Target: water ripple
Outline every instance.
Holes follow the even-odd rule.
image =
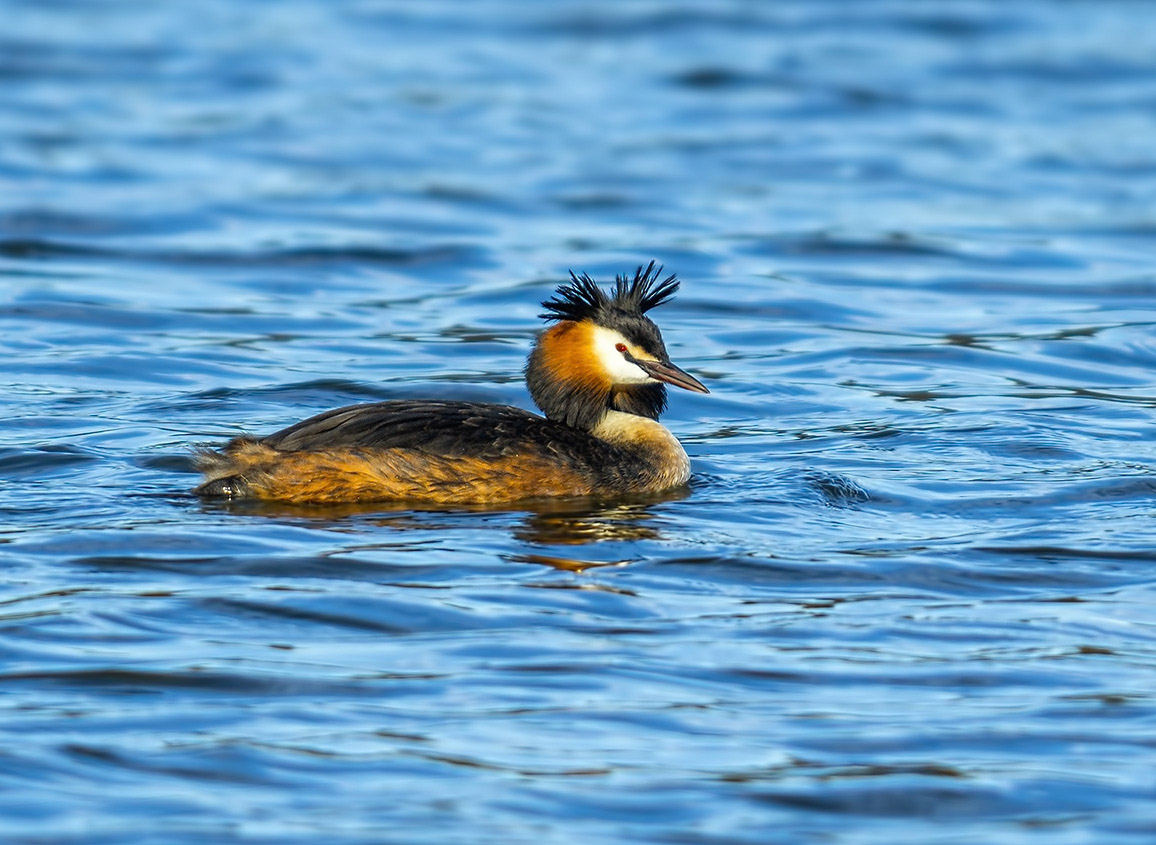
[[[0,710],[0,840],[24,843],[638,843],[1149,842],[1151,828],[1154,512],[1151,180],[1156,33],[1133,2],[993,4],[671,2],[667,4],[553,3],[94,3],[8,0],[0,48],[5,146],[0,161],[0,407]],[[686,445],[696,472],[689,488],[653,498],[453,509],[199,502],[192,450],[350,403],[423,396],[531,405],[520,377],[542,302],[569,269],[608,279],[654,257],[685,281],[676,301],[654,313],[673,357],[710,386],[710,396],[673,394],[664,420]]]

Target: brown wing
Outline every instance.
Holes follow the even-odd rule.
[[[283,451],[310,451],[346,448],[411,449],[433,455],[456,457],[497,458],[520,452],[529,452],[552,456],[569,464],[575,460],[597,466],[613,465],[622,459],[616,448],[584,432],[515,407],[483,403],[430,400],[399,400],[349,406],[328,411],[298,423],[262,439],[261,444]]]

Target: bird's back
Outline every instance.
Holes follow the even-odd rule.
[[[222,453],[203,452],[200,465],[209,477],[198,493],[296,501],[413,500],[443,503],[496,502],[548,496],[618,495],[631,491],[638,476],[645,471],[639,456],[586,432],[514,407],[481,403],[431,400],[401,400],[343,407],[319,414],[261,439],[245,437],[234,439]]]

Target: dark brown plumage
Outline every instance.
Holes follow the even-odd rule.
[[[199,495],[306,502],[413,501],[447,504],[513,501],[537,497],[610,496],[657,491],[684,484],[690,468],[681,446],[657,420],[666,403],[665,382],[703,393],[706,388],[670,362],[659,331],[643,313],[669,299],[679,285],[673,275],[660,282],[653,262],[629,279],[618,277],[612,296],[605,293],[587,276],[574,276],[544,303],[547,319],[558,321],[540,335],[527,361],[526,378],[532,397],[547,418],[511,406],[434,400],[403,400],[351,406],[328,411],[263,438],[239,437],[220,451],[202,451],[198,460],[207,480],[194,491]]]

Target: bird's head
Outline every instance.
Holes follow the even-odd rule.
[[[583,429],[591,429],[609,409],[657,419],[666,406],[666,384],[701,393],[709,392],[698,380],[671,362],[659,329],[645,313],[670,299],[680,286],[674,274],[659,281],[662,269],[653,262],[637,270],[632,277],[618,276],[610,293],[601,289],[589,275],[574,275],[542,304],[547,311],[540,316],[555,323],[539,335],[526,367],[527,383],[535,403],[549,417]]]

